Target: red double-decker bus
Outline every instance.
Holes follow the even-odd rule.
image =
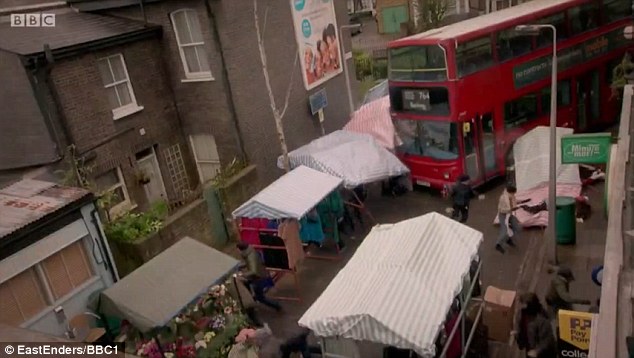
[[[439,189],[454,182],[461,174],[468,174],[476,185],[505,174],[512,161],[512,145],[515,139],[534,127],[549,124],[552,48],[552,32],[546,29],[538,36],[528,36],[516,33],[515,26],[525,24],[551,24],[557,28],[558,68],[557,118],[559,126],[571,127],[578,131],[592,131],[613,123],[618,119],[619,104],[610,87],[613,69],[633,45],[623,37],[624,27],[632,22],[632,2],[623,0],[535,0],[520,5],[391,42],[388,46],[389,58],[389,84],[392,118],[403,143],[397,150],[400,157],[409,167],[416,184]]]

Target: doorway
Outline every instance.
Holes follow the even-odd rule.
[[[383,24],[383,33],[387,34],[400,33],[401,29],[401,24],[406,22],[409,20],[408,15],[407,6],[394,6],[392,7],[386,7],[381,10],[382,16],[381,16]]]
[[[143,187],[149,204],[151,205],[159,201],[167,201],[167,196],[158,161],[156,157],[155,149],[152,147],[137,154],[137,166],[140,173],[144,178]]]
[[[580,131],[587,131],[599,123],[601,115],[600,102],[600,82],[599,71],[595,69],[579,76],[576,81],[577,83],[577,128]]]
[[[477,114],[471,121],[463,122],[463,142],[465,154],[465,170],[472,180],[476,182],[483,182],[497,175],[498,171],[496,157],[496,140],[493,114],[489,112],[482,115]]]

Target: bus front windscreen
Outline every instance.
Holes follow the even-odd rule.
[[[443,121],[395,119],[394,124],[402,143],[397,149],[401,153],[410,155],[428,157],[437,160],[453,160],[457,159],[459,155],[458,144],[458,128],[456,123]]]
[[[426,45],[424,46],[410,46],[395,48],[389,50],[389,79],[395,81],[419,81],[423,82],[440,81],[445,81],[447,78],[447,70],[445,54],[442,48],[437,45]]]

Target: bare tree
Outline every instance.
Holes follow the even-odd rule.
[[[413,32],[417,33],[436,28],[440,25],[446,14],[448,8],[448,4],[447,0],[415,0],[412,4],[415,14],[413,24]]]
[[[294,64],[292,69],[288,86],[285,97],[284,104],[281,110],[278,108],[270,81],[267,62],[264,37],[266,27],[268,12],[268,6],[265,10],[263,23],[261,29],[258,13],[257,0],[253,0],[253,9],[254,19],[262,68],[271,108],[274,118],[277,132],[282,152],[284,168],[286,172],[290,172],[290,164],[288,154],[288,150],[285,138],[283,124],[283,119],[287,110],[292,89],[294,76],[297,69],[299,58],[297,51],[294,51],[295,55]]]

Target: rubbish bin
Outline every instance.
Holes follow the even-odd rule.
[[[566,245],[571,245],[576,243],[576,203],[575,198],[569,197],[556,197],[556,240],[557,244]]]

